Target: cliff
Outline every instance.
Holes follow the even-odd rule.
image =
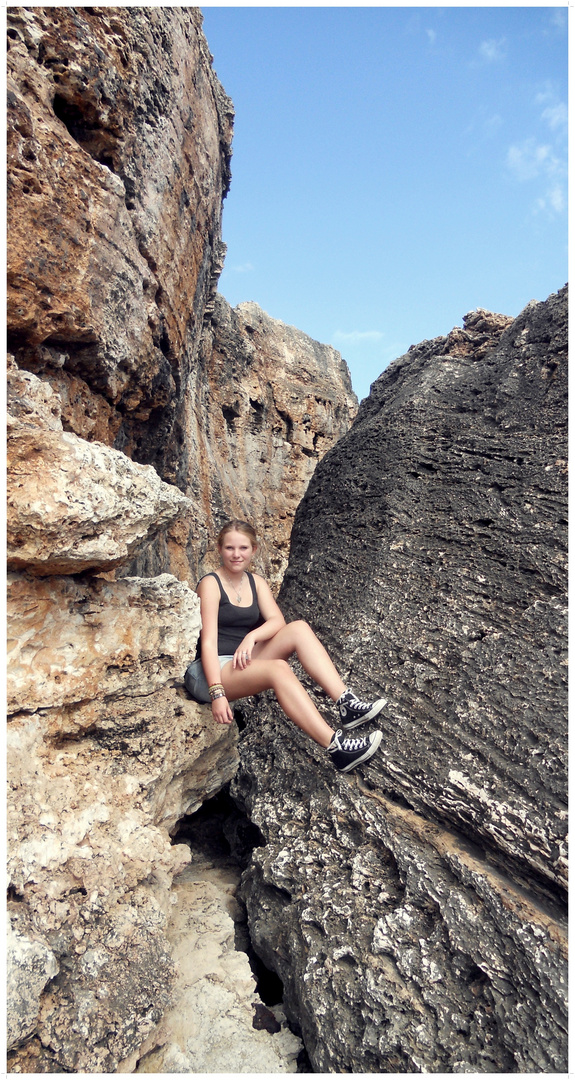
[[[347,432],[358,409],[347,366],[336,349],[316,342],[301,331],[267,315],[254,303],[243,303],[233,310],[221,296],[216,296],[213,313],[203,334],[193,390],[190,386],[186,447],[186,494],[194,507],[194,526],[178,557],[176,543],[168,533],[168,548],[172,566],[190,567],[191,579],[214,566],[213,540],[221,522],[231,515],[253,522],[262,541],[256,564],[277,590],[287,565],[291,530],[295,513],[319,459]]]
[[[133,8],[128,18],[122,8],[12,8],[8,15],[8,56],[9,226],[8,295],[9,345],[19,365],[47,379],[62,399],[64,424],[75,434],[112,444],[136,461],[154,465],[163,479],[176,483],[179,457],[178,426],[185,387],[225,252],[221,240],[222,199],[228,187],[233,108],[213,72],[198,9]]]
[[[9,200],[8,303],[8,620],[9,624],[8,727],[8,1041],[10,1071],[131,1072],[143,1047],[152,1052],[163,1016],[181,989],[176,960],[179,922],[210,920],[210,912],[189,906],[190,883],[174,893],[171,882],[190,862],[190,846],[172,841],[179,821],[228,783],[237,768],[237,731],[214,726],[210,711],[191,702],[182,686],[183,673],[194,654],[200,625],[194,583],[214,529],[232,512],[255,518],[263,533],[262,562],[279,577],[295,508],[320,455],[346,430],[357,407],[340,354],[269,318],[252,304],[235,314],[215,292],[222,265],[221,210],[229,179],[233,110],[213,71],[197,8],[11,8],[8,14]],[[256,987],[245,956],[217,967],[237,979],[209,1004],[213,1021],[223,999],[231,1012],[225,1036],[239,1047],[246,1071],[294,1071],[299,1044],[288,1031],[277,1038],[251,1028]],[[222,917],[214,952],[229,949],[230,919]],[[214,1049],[196,1045],[194,1059],[201,1069]],[[286,506],[278,526],[266,516],[281,500]],[[192,991],[207,1009],[209,979]]]
[[[178,487],[190,499],[192,514],[156,539],[124,572],[141,575],[170,572],[193,585],[214,557],[209,545],[225,518],[237,514],[252,521],[262,533],[261,567],[278,586],[285,568],[292,517],[318,460],[348,428],[357,408],[346,366],[336,351],[271,318],[252,304],[234,312],[215,292],[226,249],[221,240],[222,201],[229,187],[233,107],[213,72],[198,9],[134,8],[128,20],[120,8],[15,8],[8,15],[8,176],[9,212],[8,303],[9,347],[19,367],[40,376],[60,397],[63,429],[83,439],[107,443],[139,463],[152,465],[162,480]]]
[[[241,737],[239,771],[232,790],[264,837],[242,882],[256,947],[285,983],[287,1011],[299,1019],[314,1070],[321,1072],[566,1071],[566,573],[567,289],[530,306],[514,321],[480,311],[467,315],[462,328],[411,349],[379,377],[350,431],[320,463],[295,517],[290,562],[278,600],[287,615],[308,618],[352,685],[365,695],[387,697],[381,751],[351,778],[335,777],[324,757],[285,721],[275,706],[259,704]]]

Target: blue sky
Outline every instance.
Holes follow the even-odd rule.
[[[236,108],[231,189],[224,205],[223,236],[229,249],[218,289],[232,305],[252,299],[271,315],[339,349],[349,365],[355,390],[360,400],[387,364],[417,342],[447,332],[478,306],[516,316],[530,299],[543,300],[567,281],[567,7],[235,7],[201,6],[215,70]]]

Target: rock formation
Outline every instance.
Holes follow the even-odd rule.
[[[190,386],[185,470],[188,480],[184,490],[195,508],[193,533],[179,557],[173,528],[167,538],[173,572],[185,577],[183,554],[192,571],[191,576],[214,567],[213,539],[223,520],[233,515],[254,523],[262,542],[257,561],[262,572],[277,589],[287,565],[291,530],[295,513],[318,461],[349,428],[358,408],[347,367],[337,350],[315,341],[302,332],[270,317],[254,303],[243,303],[233,310],[222,297],[217,295],[211,320],[204,333],[193,391]]]
[[[198,8],[137,8],[132,9],[59,7],[53,8],[11,8],[8,14],[9,206],[8,315],[11,345],[19,365],[43,376],[61,395],[66,428],[83,437],[103,440],[140,462],[154,465],[164,480],[177,482],[182,390],[194,361],[204,320],[222,264],[221,219],[223,197],[228,187],[233,109],[212,70]]]
[[[134,8],[129,17],[116,8],[11,8],[8,16],[9,196],[8,320],[10,345],[18,366],[39,375],[58,395],[65,432],[107,444],[140,463],[153,465],[159,476],[191,498],[193,513],[185,525],[181,518],[123,571],[145,576],[169,571],[192,584],[210,564],[210,544],[226,517],[239,514],[253,520],[262,535],[261,566],[278,587],[285,567],[293,514],[319,458],[348,429],[357,407],[346,365],[336,351],[273,319],[249,303],[234,313],[215,291],[225,251],[221,238],[221,206],[229,184],[233,107],[213,72],[198,9]]]
[[[20,371],[9,356],[8,393],[11,410],[8,417],[7,490],[8,514],[7,554],[9,567],[24,568],[41,575],[77,573],[94,566],[106,571],[122,565],[133,552],[190,510],[190,503],[177,489],[162,482],[153,466],[137,466],[124,454],[98,442],[90,443],[72,433],[63,431],[61,419],[61,400],[51,387],[27,371]]]
[[[296,1040],[249,1027],[256,996],[244,962],[226,954],[232,929],[207,889],[207,907],[196,904],[202,874],[177,836],[177,822],[229,783],[262,835],[242,884],[254,945],[285,983],[285,1004],[317,1071],[559,1071],[564,1068],[564,681],[565,293],[529,307],[516,321],[475,311],[451,334],[411,349],[380,377],[347,435],[356,407],[346,366],[336,352],[246,303],[233,310],[215,292],[222,265],[221,208],[229,182],[233,108],[213,72],[198,8],[36,8],[8,9],[9,259],[8,531],[9,611],[9,1069],[14,1072],[91,1072],[224,1067],[212,1029],[200,1047],[181,1027],[181,1006],[212,1026],[203,987],[238,975],[238,989],[218,983],[214,1004],[233,1001],[243,1070],[293,1071]],[[389,697],[384,750],[353,778],[335,775],[324,757],[262,697],[245,706],[240,772],[236,729],[214,729],[210,711],[191,702],[180,684],[199,632],[198,600],[189,585],[210,565],[210,542],[223,518],[234,513],[252,519],[262,534],[261,567],[278,586],[285,568],[292,523],[293,550],[280,600],[287,615],[309,618],[354,686]],[[179,955],[191,920],[212,924],[220,938],[202,986]]]
[[[215,292],[222,265],[221,210],[228,184],[233,110],[211,67],[198,8],[11,8],[8,14],[9,200],[8,540],[9,576],[9,1070],[16,1072],[109,1072],[133,1068],[143,1045],[152,1054],[160,1022],[180,988],[174,957],[171,881],[191,859],[188,846],[171,842],[176,823],[229,781],[237,767],[237,732],[214,727],[210,711],[191,702],[180,684],[200,632],[198,601],[188,584],[196,579],[215,526],[231,512],[255,517],[264,534],[263,565],[281,573],[293,513],[319,457],[348,427],[356,406],[347,370],[337,353],[272,320],[252,305],[235,314]],[[251,1029],[243,1035],[248,1063],[257,1043],[266,1072],[293,1068],[291,1035],[264,1046],[269,1036]],[[257,999],[244,969],[244,1010]],[[276,528],[265,515],[286,503]]]
[[[137,1073],[228,1073],[233,1066],[234,1073],[263,1073],[296,1072],[298,1055],[302,1049],[301,1041],[288,1030],[282,1008],[266,1009],[255,990],[255,983],[245,951],[235,948],[235,938],[245,919],[245,911],[236,898],[241,871],[235,860],[217,853],[215,861],[197,842],[192,845],[192,863],[176,878],[167,937],[178,966],[178,977],[174,992],[174,1005],[165,1015],[153,1040],[156,1045],[149,1053],[144,1043],[138,1054]],[[257,1022],[262,1015],[267,1024]]]
[[[182,813],[193,809],[231,778],[237,766],[236,739],[231,729],[215,730],[204,710],[190,701],[177,684],[194,651],[199,629],[199,602],[187,584],[167,574],[151,579],[127,578],[116,582],[99,573],[149,537],[150,522],[167,524],[190,507],[183,494],[159,480],[153,468],[134,464],[121,453],[60,431],[53,391],[31,373],[13,373],[9,385],[9,431],[16,448],[8,526],[16,554],[8,585],[9,664],[8,689],[9,989],[8,1021],[12,1071],[112,1071],[152,1033],[169,1001],[175,968],[163,931],[169,910],[171,878],[190,860],[188,847],[171,845],[170,835]],[[31,493],[30,460],[34,461],[41,486]],[[53,462],[60,464],[68,483],[62,484]]]
[[[319,464],[296,516],[289,567],[278,600],[287,615],[308,618],[352,685],[365,694],[387,697],[382,750],[352,777],[335,776],[323,754],[288,725],[277,709],[260,701],[242,737],[240,770],[232,789],[266,840],[254,853],[242,885],[255,947],[285,983],[288,1014],[298,1018],[313,1067],[318,1072],[566,1072],[565,859],[566,809],[566,349],[567,289],[539,304],[531,303],[514,322],[479,310],[466,317],[463,328],[412,348],[379,377],[350,431]]]

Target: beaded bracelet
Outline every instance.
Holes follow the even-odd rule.
[[[225,690],[223,684],[219,683],[220,684],[213,684],[207,688],[213,701],[218,697],[225,696]]]

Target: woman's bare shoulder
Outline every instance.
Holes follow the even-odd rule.
[[[269,585],[267,581],[261,575],[254,572],[250,571],[257,586],[259,587],[262,586],[269,590]]]
[[[265,602],[269,609],[270,603],[277,611],[277,603],[275,599],[271,588],[268,582],[261,576],[257,574],[253,575],[256,585],[256,589],[260,605]]]
[[[210,572],[201,578],[196,587],[196,591],[198,595],[210,595],[210,593],[217,594],[219,597],[219,589],[218,578],[215,574],[215,572]]]

